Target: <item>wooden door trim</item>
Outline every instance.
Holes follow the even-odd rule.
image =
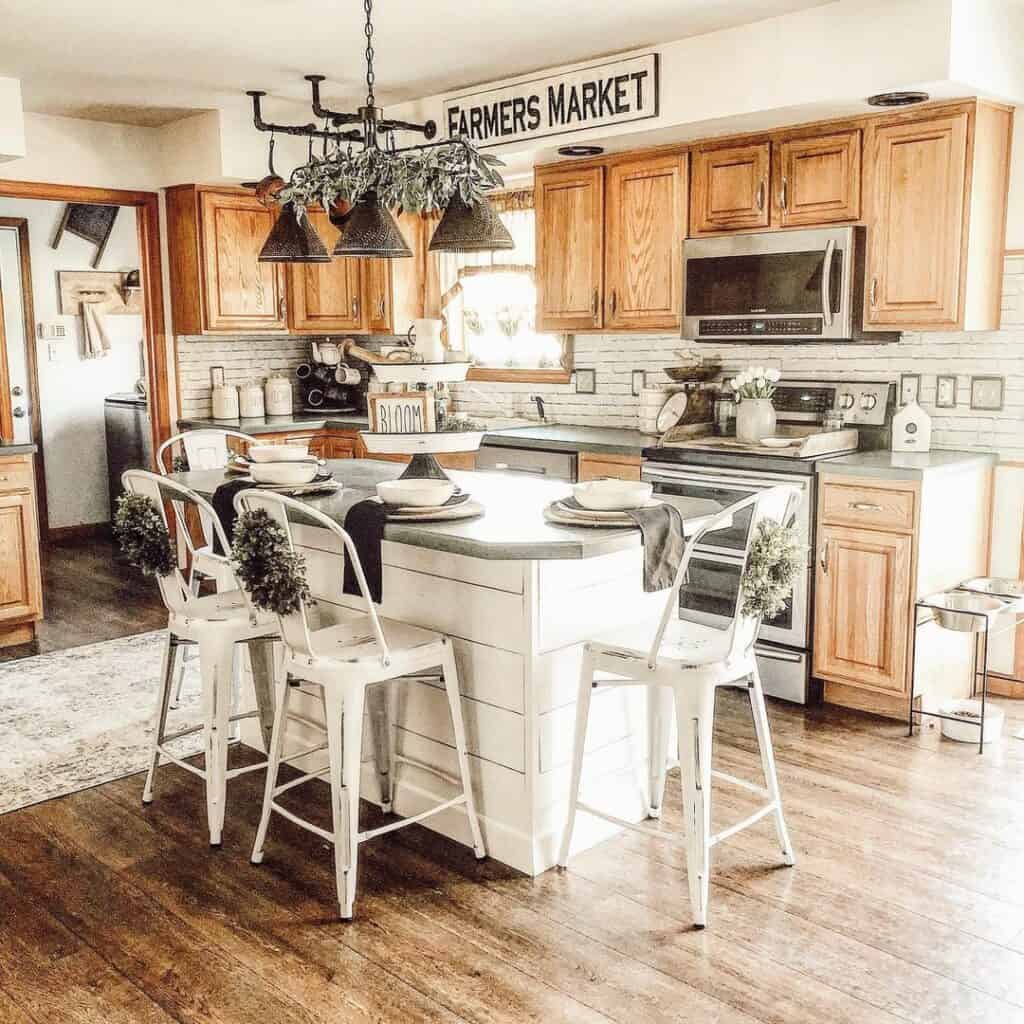
[[[127,206],[136,208],[141,280],[144,302],[143,335],[147,359],[149,410],[154,454],[162,442],[171,436],[171,401],[168,374],[168,340],[164,303],[158,193],[152,192],[0,179],[0,198],[21,198]],[[37,493],[42,531],[45,537],[49,525],[46,518],[45,479],[42,475],[43,456],[40,433],[36,477],[42,481]],[[35,337],[34,312],[30,304],[25,305],[29,340]],[[23,264],[30,271],[26,233]],[[36,364],[34,344],[29,346],[32,364]],[[173,355],[177,383],[177,351]],[[33,396],[34,408],[38,410],[38,394]],[[175,401],[180,407],[180,394],[176,394]]]

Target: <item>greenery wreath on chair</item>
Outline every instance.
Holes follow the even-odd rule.
[[[287,616],[312,600],[305,573],[305,560],[289,548],[285,532],[263,508],[241,513],[236,522],[232,543],[232,560],[238,577],[257,609]]]
[[[760,521],[751,545],[742,583],[743,600],[742,613],[747,616],[769,619],[782,610],[793,589],[793,585],[798,573],[804,568],[807,550],[794,526],[785,526],[775,520],[766,518]]]
[[[125,493],[118,498],[113,527],[115,538],[128,561],[145,575],[165,577],[178,566],[165,523],[160,511],[152,500],[144,495]]]

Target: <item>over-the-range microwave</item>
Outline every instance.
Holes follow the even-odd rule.
[[[683,244],[682,337],[696,341],[780,342],[892,341],[899,333],[863,331],[865,264],[865,228],[858,226],[839,226],[831,228],[773,231],[686,240]]]

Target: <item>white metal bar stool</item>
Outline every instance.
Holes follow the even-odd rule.
[[[765,702],[754,649],[760,618],[742,614],[742,591],[738,594],[732,624],[724,631],[679,619],[679,591],[686,578],[689,563],[704,534],[724,527],[747,508],[752,516],[743,563],[745,570],[759,523],[767,516],[789,524],[799,496],[795,488],[779,486],[745,498],[724,510],[689,540],[653,641],[641,624],[585,643],[578,696],[569,812],[559,859],[560,866],[567,866],[577,810],[583,811],[620,826],[663,838],[680,839],[611,815],[579,798],[589,708],[593,689],[598,686],[647,685],[652,714],[650,818],[659,818],[668,764],[669,717],[666,704],[674,700],[681,772],[688,885],[695,925],[703,928],[707,923],[711,847],[769,815],[773,815],[784,864],[793,865],[794,857],[783,814]],[[762,787],[711,769],[716,688],[745,684],[749,695],[766,786]],[[748,817],[716,834],[710,833],[711,778],[735,784],[764,797],[767,802]],[[597,672],[613,676],[596,681]]]
[[[220,846],[224,820],[227,782],[236,776],[265,767],[267,762],[227,770],[229,732],[233,723],[259,714],[258,710],[233,715],[235,680],[234,666],[236,645],[272,641],[279,639],[277,617],[256,612],[239,586],[205,596],[196,596],[177,567],[165,577],[157,577],[160,592],[168,611],[168,642],[164,657],[157,707],[151,761],[142,798],[144,803],[152,802],[155,774],[162,757],[205,780],[210,845]],[[176,659],[183,645],[198,646],[202,686],[203,725],[171,732],[166,731]],[[148,497],[159,510],[166,526],[166,502],[195,506],[202,516],[209,517],[214,535],[228,554],[231,549],[213,509],[199,495],[180,484],[138,469],[124,472],[122,480],[127,492]],[[170,742],[201,731],[204,739],[205,767],[199,768],[167,749]],[[263,699],[270,700],[270,685]]]
[[[270,492],[247,489],[236,496],[236,506],[242,511],[264,510],[284,529],[290,547],[294,548],[292,520],[325,528],[339,538],[352,564],[366,606],[335,625],[311,630],[305,607],[279,619],[284,646],[284,681],[277,706],[262,813],[251,860],[261,864],[271,812],[276,812],[334,845],[336,888],[341,917],[352,918],[356,887],[359,844],[454,807],[464,806],[476,857],[486,856],[471,784],[456,664],[449,637],[398,621],[379,618],[370,596],[358,555],[350,537],[339,524],[309,506]],[[366,831],[358,831],[364,707],[368,688],[376,684],[402,681],[400,677],[432,674],[440,666],[450,709],[459,766],[458,778],[392,751],[386,701],[371,712],[385,812],[391,809],[395,765],[407,764],[429,772],[455,787],[456,794],[419,814]],[[328,766],[277,785],[280,763],[323,750],[322,746],[283,758],[292,681],[304,681],[321,686],[327,736]],[[276,799],[291,788],[328,774],[331,788],[333,831],[324,830],[284,808]]]

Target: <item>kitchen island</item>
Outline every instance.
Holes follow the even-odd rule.
[[[567,483],[453,471],[451,476],[486,509],[483,518],[431,524],[389,523],[383,544],[383,615],[450,634],[457,654],[472,776],[489,855],[526,873],[538,874],[554,864],[566,814],[579,666],[584,641],[627,623],[649,622],[652,636],[667,595],[642,592],[642,546],[638,529],[569,528],[547,524],[541,515],[545,504],[568,493]],[[648,706],[642,687],[599,694],[592,700],[584,783],[613,814],[638,821],[646,815]],[[394,752],[455,773],[455,752],[445,695],[437,680],[424,679],[394,686],[391,704]],[[359,601],[341,595],[342,557],[336,538],[323,529],[300,526],[295,530],[315,602],[314,615],[327,625],[343,618]],[[333,495],[305,500],[341,523],[350,505],[374,493],[375,483],[401,475],[401,466],[367,460],[341,460],[329,463],[344,490]],[[395,812],[408,816],[450,796],[444,783],[417,768],[399,764],[395,784]],[[428,819],[427,826],[469,845],[465,815],[454,809]],[[574,846],[581,850],[616,831],[616,827],[581,815]],[[208,496],[225,477],[221,470],[177,474],[176,479]],[[684,516],[689,532],[720,509],[714,502],[696,500]],[[364,766],[362,793],[369,800],[380,799],[376,771],[370,753]],[[286,740],[289,750],[308,749],[316,734],[297,731]],[[302,696],[302,713],[320,718],[319,695]],[[264,743],[258,726],[245,729],[243,739],[255,747]]]

